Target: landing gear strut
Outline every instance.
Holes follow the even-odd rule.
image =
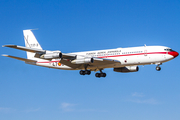
[[[101,69],[100,72],[101,73],[96,73],[95,76],[99,78],[102,77],[106,77],[106,73],[103,73]]]

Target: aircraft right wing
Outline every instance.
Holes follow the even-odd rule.
[[[36,62],[38,61],[27,59],[18,57],[9,55],[1,55],[7,57],[8,57],[19,60],[26,62]]]
[[[86,63],[74,64],[72,63],[73,59],[71,61],[71,59],[65,59],[68,58],[68,55],[67,53],[66,56],[62,57],[61,61],[60,59],[60,63],[61,63],[68,66],[74,68],[75,69],[79,68],[77,69],[84,69],[84,65],[88,65],[88,66],[100,68],[100,69],[104,67],[102,66],[104,66],[113,65],[111,64],[116,65],[121,64],[121,62],[117,60],[103,58],[99,58],[93,57],[93,62],[91,63]],[[72,56],[73,58],[73,55]],[[70,55],[69,57],[70,58]]]

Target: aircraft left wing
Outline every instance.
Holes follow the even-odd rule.
[[[3,45],[3,47],[8,47],[21,50],[29,52],[38,53],[36,52],[44,53],[47,51],[39,49],[26,47],[15,45]]]
[[[36,62],[36,59],[35,61],[34,57],[37,58],[48,60],[59,58],[61,58],[61,63],[70,67],[75,68],[73,69],[80,68],[84,68],[84,66],[85,64],[91,66],[95,66],[100,67],[105,66],[111,64],[115,64],[113,65],[120,64],[121,64],[121,62],[117,60],[110,59],[104,58],[100,58],[83,55],[82,56],[80,55],[69,53],[62,53],[59,51],[50,51],[34,48],[25,47],[16,45],[5,45],[2,47],[8,47],[21,50],[28,52],[36,53],[33,56],[33,58],[34,60],[22,58],[17,57],[8,55],[2,55],[4,56],[12,58],[23,61],[28,62]],[[87,59],[85,60],[87,60],[88,58],[89,62],[83,60]]]

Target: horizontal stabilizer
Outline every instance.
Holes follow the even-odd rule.
[[[3,45],[3,47],[8,47],[21,50],[29,52],[33,52],[34,53],[38,52],[45,53],[47,51],[40,49],[32,48],[26,47],[15,45]]]
[[[1,55],[7,57],[8,57],[19,60],[26,62],[36,62],[38,61],[27,59],[18,57],[7,55]]]

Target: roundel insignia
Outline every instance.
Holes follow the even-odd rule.
[[[58,65],[61,66],[61,64],[62,63],[58,62]]]

